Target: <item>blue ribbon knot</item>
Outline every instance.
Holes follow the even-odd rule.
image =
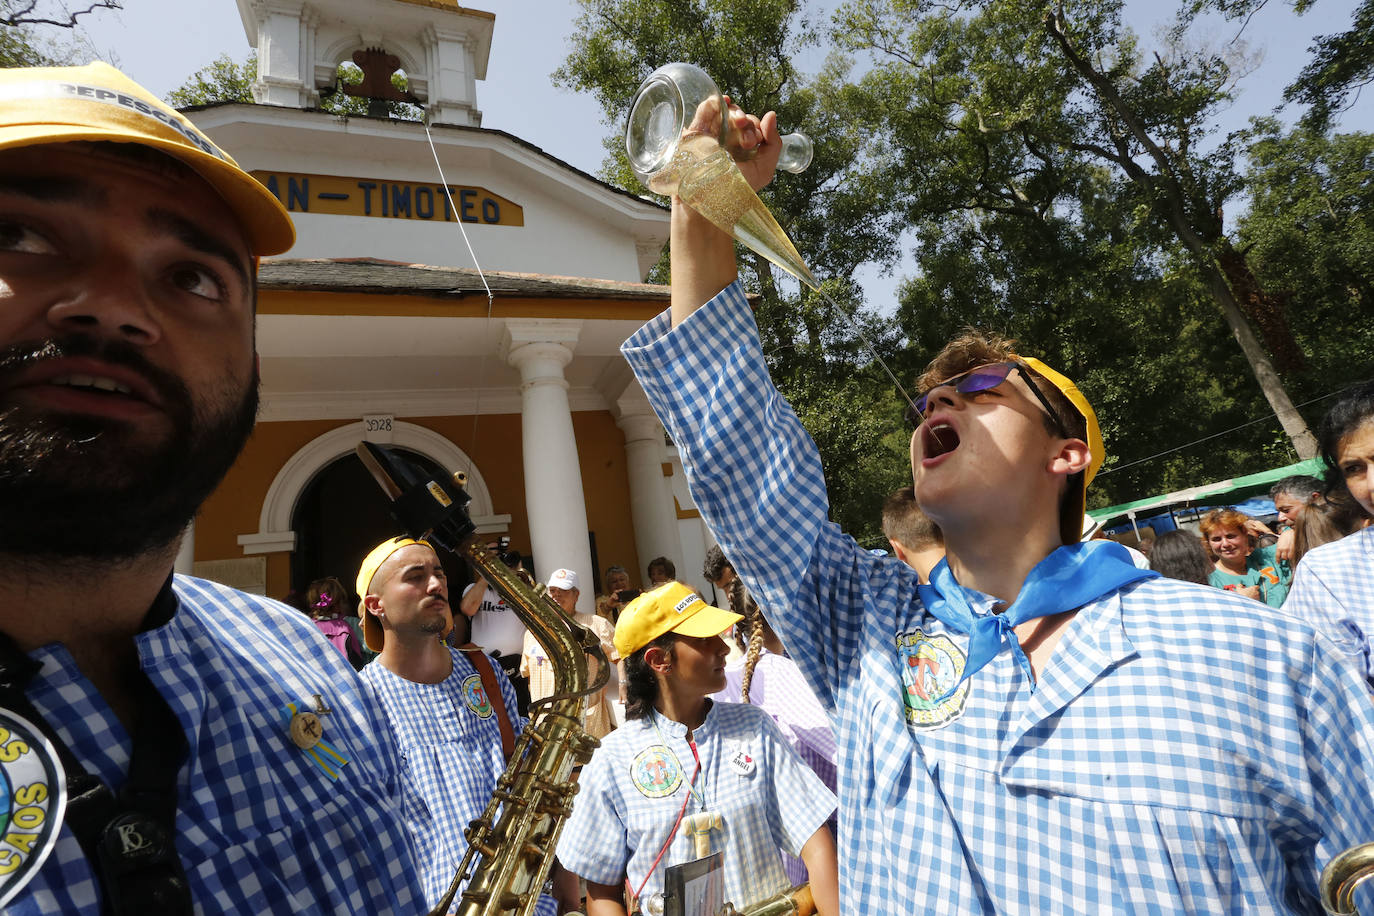
[[[1132,582],[1160,575],[1155,571],[1136,568],[1124,547],[1112,541],[1090,541],[1057,548],[1030,571],[1013,604],[1000,614],[975,615],[964,588],[956,581],[945,559],[932,570],[930,585],[918,585],[918,592],[928,611],[954,632],[971,636],[964,671],[957,683],[935,702],[950,698],[962,684],[1000,653],[1008,643],[1021,670],[1034,687],[1033,670],[1014,630],[1029,620],[1079,608]]]

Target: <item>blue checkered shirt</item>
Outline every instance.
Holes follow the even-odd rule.
[[[833,794],[836,787],[836,748],[832,722],[829,715],[820,705],[792,659],[761,648],[751,680],[749,702],[768,713],[791,746]],[[713,695],[713,699],[734,703],[744,702],[742,690],[746,659],[742,656],[726,666],[727,685],[725,689]],[[782,858],[789,881],[795,885],[804,883],[809,879],[804,863],[794,856],[784,853]]]
[[[666,841],[687,796],[686,816],[705,811],[721,816],[723,827],[712,832],[712,851],[722,851],[726,899],[740,908],[790,886],[778,853],[780,849],[795,855],[835,810],[836,799],[787,743],[770,717],[756,706],[715,702],[694,734],[702,769],[689,789],[696,763],[683,725],[660,715],[629,721],[605,737],[581,775],[573,811],[558,845],[559,860],[571,871],[592,882],[615,886],[627,878],[637,890]],[[696,859],[694,842],[680,830],[640,894],[641,902],[662,891],[664,868]]]
[[[1299,563],[1283,610],[1309,622],[1352,658],[1369,679],[1374,680],[1374,661],[1371,657],[1370,639],[1374,637],[1374,526],[1310,550]]]
[[[943,703],[940,695],[957,681],[969,641],[924,611],[913,570],[892,559],[873,557],[832,524],[817,449],[769,379],[748,305],[736,284],[670,331],[666,313],[634,334],[622,349],[682,455],[695,502],[823,702],[838,711],[841,898],[860,913],[1264,912],[1286,905],[1298,913],[1318,913],[1316,877],[1327,860],[1351,844],[1374,840],[1374,712],[1357,671],[1303,623],[1215,589],[1155,577],[1084,605],[1064,632],[1035,688],[1005,650]],[[989,613],[994,599],[970,593],[976,613]]]
[[[402,765],[401,784],[406,823],[414,835],[427,906],[435,906],[445,893],[468,847],[462,832],[484,811],[506,766],[497,714],[474,666],[463,653],[449,647],[453,662],[451,674],[438,684],[417,683],[394,674],[378,661],[366,666],[359,675],[373,689],[396,738]],[[492,662],[514,735],[519,735],[526,722],[518,716],[515,691],[503,671]],[[545,897],[538,912],[553,914],[553,900]]]
[[[176,849],[188,877],[197,913],[395,913],[413,916],[423,906],[411,841],[399,819],[399,763],[383,718],[366,697],[353,669],[304,614],[273,602],[200,579],[174,577],[178,611],[168,623],[135,637],[142,668],[180,720],[191,751],[177,778]],[[44,666],[25,692],[87,769],[117,791],[126,779],[132,745],[126,730],[61,645],[51,644],[30,654]],[[99,888],[76,839],[64,824],[59,844],[31,883],[6,907],[6,914],[100,914]],[[322,717],[324,741],[349,761],[335,780],[289,737],[290,703],[312,709],[316,693],[332,712]]]

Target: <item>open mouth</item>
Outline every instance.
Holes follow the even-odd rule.
[[[928,459],[935,458],[953,451],[958,447],[960,441],[957,433],[952,426],[947,423],[938,420],[934,422],[928,422],[922,428],[922,442],[923,458]]]
[[[81,374],[68,374],[56,376],[48,380],[47,384],[66,387],[88,392],[125,396],[131,397],[135,396],[131,388],[111,378]]]
[[[148,374],[137,367],[115,364],[100,358],[77,355],[36,360],[5,379],[4,389],[17,393],[29,390],[41,405],[67,411],[88,412],[118,416],[141,414],[151,409],[163,409],[167,400],[160,395],[157,384]]]

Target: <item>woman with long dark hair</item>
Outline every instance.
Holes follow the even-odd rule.
[[[1374,677],[1374,665],[1371,661],[1370,637],[1374,635],[1374,603],[1370,597],[1374,582],[1374,528],[1369,527],[1308,552],[1300,562],[1285,609],[1310,621],[1353,657],[1367,678]],[[1374,518],[1374,381],[1365,382],[1351,389],[1324,418],[1319,436],[1322,457],[1327,465],[1328,488],[1350,498],[1367,517]]]
[[[742,618],[708,604],[688,586],[673,581],[637,598],[622,612],[615,631],[615,646],[625,663],[627,699],[625,724],[605,738],[581,776],[580,789],[557,851],[564,867],[587,880],[587,916],[624,916],[626,895],[644,905],[664,888],[664,870],[715,851],[723,852],[725,898],[741,909],[788,888],[778,850],[800,856],[807,866],[818,911],[826,916],[838,914],[836,846],[825,822],[835,810],[835,798],[790,747],[770,717],[756,706],[713,702],[709,696],[725,686],[726,643],[719,635]]]

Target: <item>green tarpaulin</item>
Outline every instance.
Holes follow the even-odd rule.
[[[1269,487],[1282,478],[1303,474],[1321,478],[1325,470],[1325,463],[1319,458],[1313,458],[1290,465],[1239,477],[1215,482],[1101,509],[1089,510],[1088,514],[1096,521],[1105,522],[1116,517],[1133,514],[1138,517],[1157,509],[1162,510],[1175,506],[1195,504],[1214,504],[1222,501],[1221,497],[1232,497],[1232,503],[1261,492],[1267,495]]]

